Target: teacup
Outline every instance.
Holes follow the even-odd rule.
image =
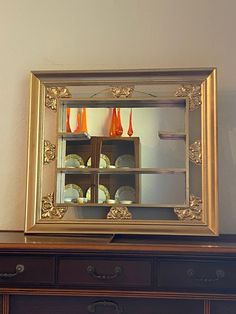
[[[87,198],[85,197],[79,197],[78,199],[77,197],[77,202],[80,204],[87,203]]]
[[[64,200],[65,203],[69,203],[72,202],[72,199],[67,197],[65,197]]]
[[[119,202],[122,204],[127,205],[132,204],[132,201],[130,200],[123,200]]]
[[[110,204],[114,204],[116,202],[115,199],[107,199],[107,203]]]

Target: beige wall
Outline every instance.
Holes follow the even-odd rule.
[[[29,70],[60,69],[97,69],[130,68],[195,67],[214,66],[218,67],[218,91],[219,147],[220,229],[222,233],[236,233],[236,65],[236,41],[235,37],[236,23],[236,0],[96,0],[0,0],[0,45],[1,49],[0,68],[0,95],[1,103],[0,126],[1,142],[0,165],[0,229],[23,229],[25,197],[25,183],[27,140],[27,120],[29,96]]]

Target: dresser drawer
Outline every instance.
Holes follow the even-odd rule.
[[[24,314],[28,313],[41,314],[79,314],[77,313],[86,314],[139,314],[155,314],[159,313],[164,314],[181,314],[185,313],[198,314],[204,314],[203,302],[199,301],[181,300],[168,300],[128,298],[112,298],[76,297],[48,296],[11,296],[10,301],[10,314]]]
[[[189,259],[174,259],[170,260],[167,259],[159,261],[159,265],[158,278],[157,280],[159,288],[170,289],[176,288],[177,289],[195,289],[218,290],[236,290],[236,261],[223,260],[215,259],[202,259],[200,260],[194,259],[194,261]]]
[[[210,313],[213,314],[235,314],[236,312],[236,301],[211,301],[210,306]]]
[[[3,297],[4,296],[0,295],[0,314],[3,314]]]
[[[50,284],[54,282],[54,277],[53,264],[54,266],[53,258],[48,257],[36,256],[21,256],[16,255],[12,256],[0,256],[0,285],[5,285],[9,286],[12,284],[28,284],[35,285],[46,284]]]
[[[127,259],[107,259],[91,258],[87,259],[75,258],[60,258],[58,266],[58,283],[65,285],[90,286],[105,287],[121,288],[124,287],[150,287],[152,283],[152,260],[138,259],[134,261]]]

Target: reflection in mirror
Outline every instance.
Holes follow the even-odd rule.
[[[188,202],[188,157],[186,153],[188,146],[188,129],[187,108],[185,102],[180,103],[174,102],[166,104],[160,102],[157,107],[149,106],[145,108],[135,106],[118,108],[111,107],[107,108],[82,107],[74,101],[67,101],[65,106],[63,102],[60,108],[59,119],[58,160],[57,203],[61,203],[87,207],[98,204],[109,205],[120,204],[128,206],[155,206],[164,207],[185,206]],[[115,105],[119,106],[119,101],[115,101]],[[87,134],[83,139],[80,134]],[[127,134],[132,128],[132,134]],[[86,102],[82,103],[86,107]],[[120,132],[116,133],[119,128]]]
[[[174,211],[171,207],[167,208],[161,207],[157,209],[153,207],[136,207],[135,209],[129,206],[129,211],[132,216],[132,220],[149,220],[157,221],[161,220],[166,221],[172,220],[177,222],[178,218]],[[107,219],[107,213],[111,207],[103,206],[98,208],[89,206],[91,207],[68,207],[68,209],[62,220],[65,221],[77,219],[81,221],[86,220],[100,219],[105,220]]]

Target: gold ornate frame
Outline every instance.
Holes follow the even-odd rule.
[[[31,93],[29,127],[28,150],[27,183],[25,232],[29,234],[40,233],[73,234],[81,233],[144,234],[193,235],[218,235],[218,189],[217,166],[217,128],[216,105],[216,68],[204,68],[202,69],[129,70],[87,71],[35,71],[31,73]],[[179,86],[173,97],[186,97],[189,104],[189,111],[201,110],[201,138],[190,145],[189,150],[189,160],[201,168],[202,180],[201,184],[202,194],[201,198],[190,193],[188,206],[174,208],[174,212],[178,216],[178,220],[132,220],[132,216],[126,207],[111,207],[106,220],[61,220],[66,212],[66,207],[59,207],[54,204],[55,183],[51,184],[45,178],[43,172],[44,167],[48,167],[46,177],[54,176],[55,161],[57,157],[55,136],[45,135],[45,110],[56,112],[59,99],[72,97],[67,86],[85,86],[93,85],[95,81],[96,85],[123,86],[134,86],[143,82],[150,84],[174,84]],[[111,90],[118,97],[122,96],[129,97],[130,92],[123,89]],[[45,194],[44,185],[54,186],[50,192]]]

